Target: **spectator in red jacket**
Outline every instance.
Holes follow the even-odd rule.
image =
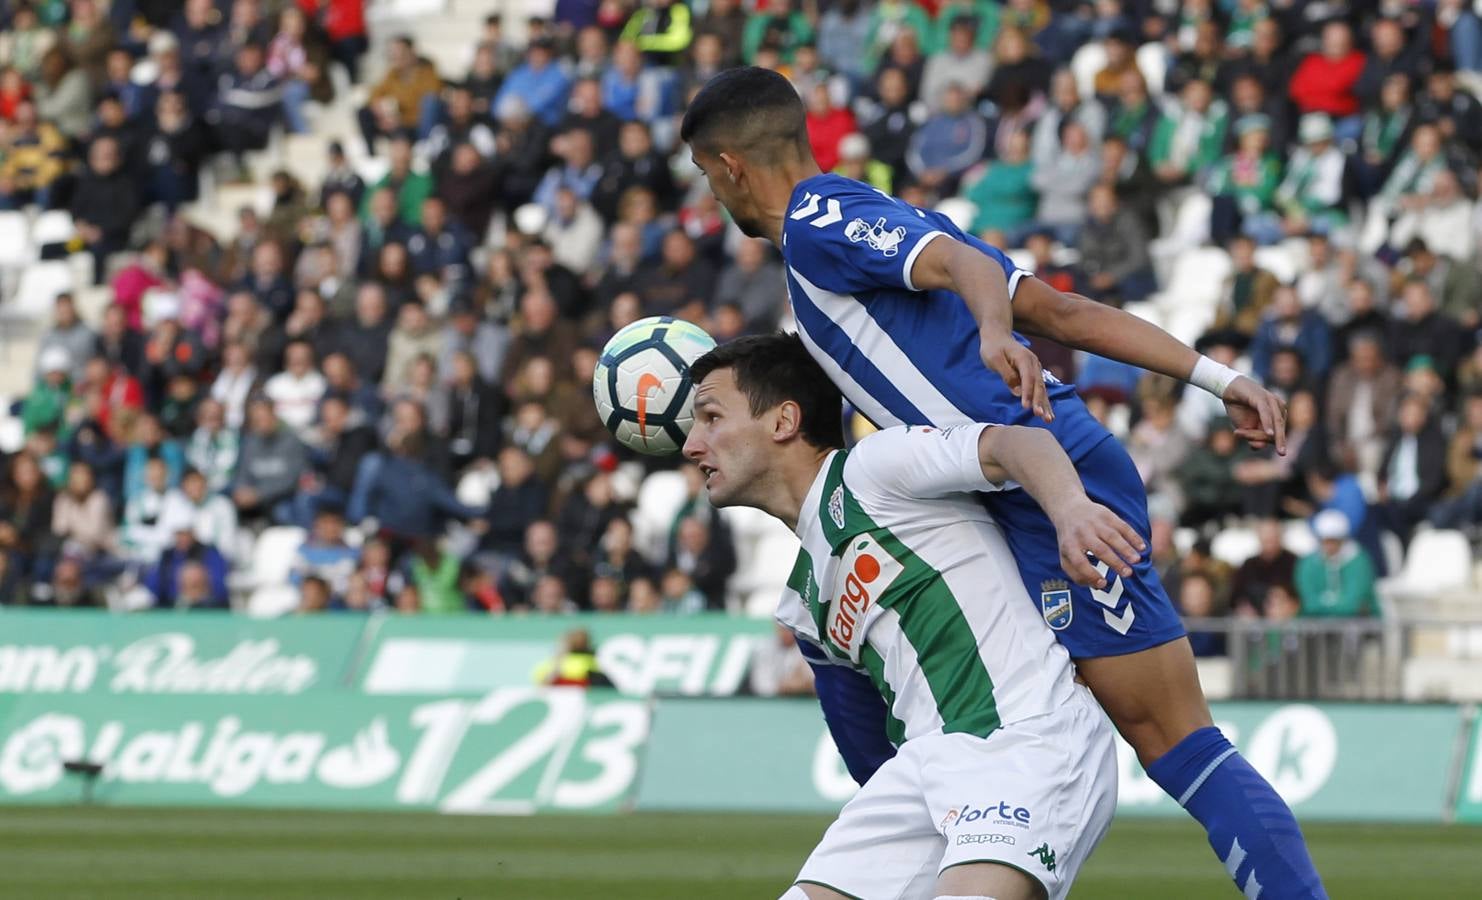
[[[1359,112],[1360,102],[1355,89],[1366,63],[1365,55],[1354,48],[1352,33],[1347,23],[1334,21],[1323,28],[1320,52],[1309,54],[1299,65],[1290,82],[1290,95],[1302,113],[1326,112],[1336,120],[1355,118]],[[1345,136],[1344,129],[1339,127],[1340,136]]]
[[[808,96],[807,127],[811,147],[820,168],[825,172],[831,172],[839,163],[839,145],[844,137],[856,131],[856,120],[849,108],[836,106],[833,102],[827,84],[819,83],[814,86]]]
[[[352,81],[358,81],[358,61],[368,47],[365,17],[365,0],[297,0],[297,5],[308,17],[322,28],[329,40],[333,59],[345,65]]]

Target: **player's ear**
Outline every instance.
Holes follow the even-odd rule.
[[[738,183],[744,172],[744,164],[741,158],[734,154],[727,152],[723,152],[718,155],[722,164],[726,170],[730,181],[733,183]]]
[[[777,443],[783,443],[799,435],[801,431],[801,409],[797,403],[787,399],[777,406],[774,413],[772,439]]]

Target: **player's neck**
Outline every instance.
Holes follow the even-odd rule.
[[[798,447],[798,452],[790,454],[772,470],[772,482],[765,491],[760,507],[795,531],[803,506],[831,450],[806,447]]]
[[[781,247],[783,227],[794,190],[803,180],[823,174],[811,154],[807,158],[785,163],[763,174],[762,190],[757,195],[766,199],[760,203],[765,235],[774,246]]]

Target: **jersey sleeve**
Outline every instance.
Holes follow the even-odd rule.
[[[988,255],[1001,266],[1010,282],[1010,291],[1023,272],[997,248],[965,236],[942,214],[919,210],[911,205],[868,188],[851,186],[835,191],[823,186],[819,191],[805,191],[783,222],[788,265],[813,285],[834,293],[851,294],[883,289],[919,291],[910,275],[920,253],[935,239],[960,240]]]
[[[850,453],[846,478],[855,494],[873,493],[888,499],[933,499],[956,493],[996,491],[1014,486],[1012,482],[994,484],[983,474],[978,445],[982,430],[992,425],[976,423],[942,428],[913,426],[888,428],[866,437]]]

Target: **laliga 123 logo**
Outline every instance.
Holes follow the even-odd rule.
[[[64,761],[83,757],[86,740],[83,722],[75,716],[49,713],[37,718],[11,735],[0,752],[0,784],[9,794],[22,795],[49,788],[61,780]]]
[[[238,797],[263,784],[279,785],[311,782],[316,774],[325,786],[346,790],[371,787],[392,777],[400,768],[401,756],[390,744],[385,717],[377,716],[367,727],[358,730],[347,745],[330,747],[323,731],[247,731],[238,717],[228,714],[213,723],[189,720],[174,728],[130,732],[124,722],[113,719],[100,724],[93,735],[90,750],[85,722],[76,716],[48,712],[11,734],[0,749],[0,791],[16,796],[45,791],[62,781],[64,761],[86,758],[103,766],[105,780],[129,784],[192,784],[204,787],[217,797]]]

